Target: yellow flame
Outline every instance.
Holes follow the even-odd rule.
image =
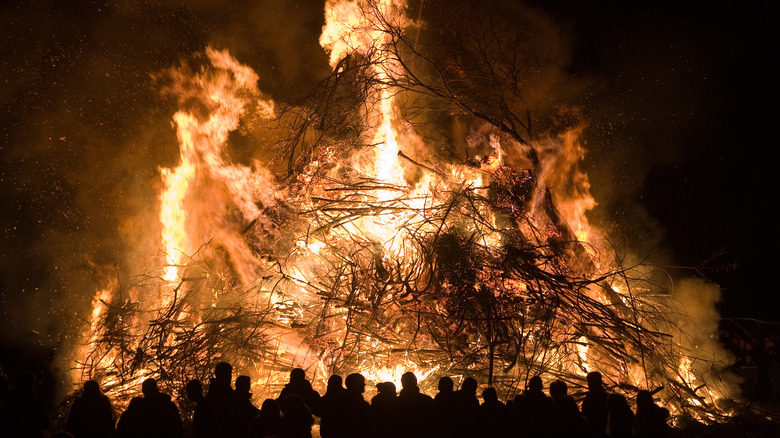
[[[686,356],[682,356],[679,364],[678,369],[679,381],[689,387],[694,387],[695,385],[696,377],[692,369],[692,362],[690,358]]]
[[[197,125],[192,117],[178,112],[174,117],[178,127],[181,164],[174,169],[162,168],[161,173],[164,183],[164,189],[161,194],[161,204],[160,219],[162,226],[162,246],[167,259],[163,277],[165,281],[172,283],[178,279],[178,267],[181,263],[182,257],[182,249],[187,247],[187,234],[185,229],[186,211],[184,205],[184,199],[190,182],[196,171],[193,136],[197,130]]]
[[[187,212],[186,199],[194,179],[204,173],[222,183],[232,195],[232,200],[246,219],[251,220],[261,215],[256,200],[265,189],[269,177],[244,166],[228,164],[222,155],[229,133],[237,128],[249,100],[242,95],[258,96],[257,75],[251,68],[241,65],[225,51],[219,51],[208,48],[207,54],[217,73],[199,76],[196,81],[203,89],[203,93],[216,105],[206,120],[200,122],[195,115],[180,111],[174,115],[180,151],[180,164],[174,169],[161,168],[164,187],[160,197],[161,202],[160,219],[162,226],[162,247],[167,259],[163,279],[171,284],[179,279],[179,268],[185,255],[191,254],[195,249],[187,231]],[[273,101],[257,99],[260,116],[270,118],[274,113]],[[205,230],[206,236],[215,234],[215,230]],[[227,246],[233,246],[233,242],[221,242]],[[238,251],[241,245],[234,246]]]
[[[366,362],[363,366],[359,367],[361,374],[365,377],[367,381],[375,383],[391,382],[396,386],[397,390],[401,390],[401,378],[404,373],[409,372],[413,372],[419,382],[425,379],[430,375],[436,372],[439,368],[438,366],[434,367],[429,367],[421,366],[411,361],[407,361],[403,363],[400,362],[389,366],[382,366],[378,367],[370,362]]]
[[[590,372],[591,371],[587,354],[588,352],[588,341],[585,336],[581,336],[578,340],[577,349],[579,358],[586,372]]]

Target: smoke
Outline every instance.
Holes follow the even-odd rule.
[[[677,305],[681,318],[678,323],[680,328],[681,336],[679,344],[691,350],[703,349],[710,352],[714,350],[713,340],[716,336],[718,331],[717,321],[718,315],[713,305],[720,300],[721,291],[718,286],[700,279],[687,278],[679,281],[674,289],[672,298]]]
[[[721,300],[721,288],[716,284],[697,278],[684,278],[676,283],[671,296],[672,308],[676,310],[678,317],[671,319],[678,325],[670,332],[675,333],[675,340],[691,359],[690,368],[694,375],[711,388],[716,388],[725,397],[738,396],[737,379],[725,368],[736,360],[719,342],[718,327],[720,316],[715,306]]]

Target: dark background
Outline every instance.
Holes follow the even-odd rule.
[[[777,27],[773,23],[778,16],[772,7],[762,3],[719,2],[657,2],[627,5],[619,2],[573,2],[553,0],[536,2],[571,24],[574,36],[573,74],[593,73],[610,84],[593,99],[597,122],[596,135],[603,140],[595,152],[597,156],[620,154],[622,162],[614,162],[615,183],[638,188],[625,190],[631,199],[619,197],[608,207],[618,219],[629,202],[638,201],[656,221],[662,235],[659,248],[671,254],[670,264],[687,268],[720,284],[724,292],[720,310],[725,319],[754,318],[780,322],[773,276],[778,239],[774,231],[775,175],[775,136],[772,128],[777,120]],[[586,160],[595,174],[603,171],[590,155]],[[599,200],[599,186],[592,189]]]
[[[323,20],[322,2],[312,1],[202,2],[84,2],[23,0],[0,5],[0,203],[0,366],[7,370],[31,368],[46,380],[45,391],[54,394],[58,349],[73,339],[102,280],[94,267],[123,259],[122,220],[154,202],[158,167],[176,165],[178,154],[170,119],[177,107],[153,92],[151,74],[170,67],[209,44],[225,48],[260,74],[260,88],[276,99],[294,95],[327,73],[327,59],[316,44]],[[565,73],[588,84],[572,103],[581,106],[592,125],[586,133],[586,167],[594,183],[592,191],[600,204],[596,213],[623,225],[663,259],[672,275],[702,276],[722,286],[721,315],[731,323],[750,320],[779,321],[775,282],[777,242],[775,224],[777,93],[776,12],[764,2],[658,2],[627,5],[623,2],[537,1],[527,2],[551,14],[558,31],[570,41],[571,54]]]

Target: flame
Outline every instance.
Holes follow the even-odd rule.
[[[161,173],[164,183],[164,189],[160,196],[161,200],[160,219],[162,226],[162,245],[167,258],[167,265],[163,277],[166,282],[173,283],[178,279],[178,268],[182,263],[182,249],[189,247],[185,227],[185,215],[184,200],[190,181],[196,173],[195,151],[192,136],[198,129],[193,124],[192,118],[184,114],[177,113],[175,119],[179,127],[178,133],[181,146],[180,151],[181,164],[175,169],[161,168]]]
[[[90,357],[90,346],[96,344],[99,331],[99,325],[101,322],[101,316],[106,312],[106,303],[110,301],[113,289],[116,285],[112,284],[105,288],[98,290],[92,302],[92,307],[90,325],[88,329],[83,332],[82,337],[88,340],[78,350],[77,354],[81,357]],[[80,370],[74,368],[72,377],[77,381],[81,380]]]
[[[269,175],[256,172],[247,167],[228,163],[223,157],[223,150],[230,132],[236,130],[249,101],[241,95],[259,96],[256,86],[258,77],[251,69],[240,64],[225,51],[217,51],[209,48],[206,53],[212,65],[220,73],[211,78],[206,75],[196,78],[196,83],[202,88],[202,92],[216,107],[206,120],[200,121],[195,115],[179,111],[174,116],[180,148],[180,165],[173,169],[161,168],[161,174],[165,183],[161,198],[160,219],[162,226],[162,246],[168,260],[163,277],[170,284],[180,279],[179,268],[185,255],[190,255],[196,249],[188,236],[185,200],[194,178],[207,176],[221,183],[231,194],[231,199],[246,220],[250,221],[261,214],[256,202],[258,197],[267,202],[271,199],[264,195]],[[275,115],[273,101],[257,99],[259,115],[267,120]],[[246,271],[245,278],[251,278],[252,273]],[[239,243],[236,251],[243,251]],[[228,246],[235,242],[223,241]]]
[[[320,45],[330,53],[330,65],[335,68],[347,55],[356,54],[367,56],[372,52],[377,51],[382,62],[373,65],[379,83],[388,83],[390,78],[389,72],[397,70],[392,52],[384,47],[391,42],[391,36],[381,30],[373,19],[380,16],[403,27],[406,21],[402,12],[404,1],[382,0],[375,3],[365,1],[329,0],[325,6],[326,23],[320,38]],[[401,172],[397,158],[399,149],[395,124],[397,123],[393,117],[395,89],[388,85],[384,85],[377,90],[379,104],[377,109],[371,108],[366,116],[368,126],[378,126],[374,135],[375,152],[372,166],[377,179],[388,182],[402,183]],[[371,8],[376,8],[377,15],[365,14]]]
[[[646,389],[656,378],[644,362],[656,352],[645,350],[646,340],[668,327],[656,327],[652,315],[661,301],[643,296],[627,276],[615,275],[617,262],[599,263],[612,252],[608,241],[585,215],[596,206],[587,176],[579,167],[585,152],[580,140],[584,124],[526,145],[495,130],[468,140],[483,146],[484,154],[471,160],[428,163],[423,137],[400,111],[402,89],[393,81],[404,72],[384,25],[404,29],[413,23],[404,14],[403,1],[326,1],[326,23],[319,41],[337,72],[359,55],[377,61],[369,65],[375,82],[360,110],[366,128],[359,140],[366,145],[340,157],[335,141],[325,146],[283,187],[265,163],[233,164],[224,149],[248,112],[262,122],[277,117],[274,102],[263,98],[257,87],[258,75],[223,51],[207,49],[208,68],[181,81],[207,110],[205,114],[182,109],[174,115],[180,160],[176,167],[161,168],[159,249],[166,257],[156,281],[138,283],[122,301],[114,284],[96,294],[84,354],[96,360],[81,368],[98,369],[116,394],[128,392],[146,376],[176,372],[145,359],[179,349],[186,356],[195,342],[227,338],[219,353],[251,375],[261,394],[271,396],[283,385],[289,367],[302,366],[321,387],[330,372],[359,371],[371,382],[394,382],[399,388],[401,374],[412,370],[420,381],[447,373],[484,372],[486,356],[499,371],[501,384],[516,385],[526,374],[542,370],[582,382],[589,371],[600,370],[612,383]],[[518,253],[504,260],[509,267],[481,264],[468,287],[451,294],[466,296],[468,309],[451,310],[451,297],[419,297],[415,292],[436,286],[455,290],[459,278],[438,278],[420,241],[428,239],[438,243],[452,230],[453,239],[463,238],[436,258],[468,247],[485,260],[516,243]],[[491,320],[490,307],[497,299],[517,303],[519,326],[514,343],[522,344],[521,353],[510,359],[493,356],[495,332],[509,329]],[[603,318],[618,318],[635,343],[610,338],[610,321],[594,321],[562,311],[549,288],[562,275],[572,275],[574,287],[562,298],[581,303]],[[155,317],[116,324],[135,336],[130,344],[100,350],[113,309],[133,305]],[[681,387],[699,386],[690,359],[672,345],[668,357],[681,358],[676,369]],[[531,264],[550,282],[512,276],[513,262]],[[458,332],[451,345],[438,345],[425,331]],[[465,333],[465,313],[479,310],[474,324],[489,328]],[[516,157],[531,149],[541,157],[534,168]],[[452,351],[459,348],[474,352],[456,362]],[[433,323],[421,323],[426,314],[444,315]],[[550,267],[563,256],[566,273]],[[458,266],[458,276],[469,277],[468,267]],[[614,358],[622,347],[633,357]],[[166,329],[150,343],[148,334]],[[551,214],[548,193],[558,210]],[[708,388],[710,401],[720,396]],[[653,369],[662,377],[662,364]]]
[[[398,363],[394,365],[378,367],[369,363],[364,367],[359,368],[361,373],[369,382],[377,383],[392,382],[399,391],[402,387],[401,380],[402,375],[407,372],[411,372],[415,374],[419,382],[424,380],[438,371],[438,367],[418,366],[415,362],[408,361],[405,363]]]
[[[693,387],[696,381],[696,377],[692,370],[692,362],[689,357],[683,356],[680,360],[678,368],[679,376],[679,381],[685,385],[689,387]]]
[[[578,349],[578,354],[581,364],[582,362],[583,367],[586,372],[590,372],[590,368],[588,364],[588,359],[587,355],[588,351],[588,342],[586,336],[581,336],[578,340],[577,351]]]

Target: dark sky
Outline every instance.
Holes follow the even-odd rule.
[[[592,70],[609,82],[608,96],[600,105],[620,126],[620,132],[607,142],[629,142],[629,155],[637,153],[634,144],[639,146],[641,160],[650,165],[636,197],[663,230],[662,248],[673,254],[673,264],[701,268],[700,272],[724,288],[724,300],[720,308],[724,317],[735,318],[745,317],[780,321],[780,315],[774,306],[776,289],[770,277],[774,269],[773,249],[779,242],[771,228],[775,222],[771,206],[774,201],[773,127],[779,111],[775,108],[777,67],[777,28],[772,23],[777,16],[770,7],[738,2],[665,2],[628,6],[561,2],[562,16],[575,17],[575,69]],[[628,164],[627,173],[635,170]]]
[[[323,17],[321,1],[245,1],[85,2],[21,0],[0,5],[0,101],[2,105],[0,156],[0,320],[2,353],[46,356],[73,333],[57,324],[61,316],[75,321],[101,280],[90,266],[122,257],[120,218],[139,208],[125,199],[154,202],[158,166],[174,165],[178,155],[170,119],[176,105],[157,96],[150,76],[211,45],[229,48],[232,54],[260,73],[260,88],[275,98],[295,95],[327,72],[327,60],[316,44]],[[572,43],[567,73],[590,84],[573,103],[582,106],[591,122],[586,166],[593,179],[596,199],[605,199],[598,212],[618,222],[635,223],[634,236],[646,236],[671,265],[694,267],[724,288],[723,316],[780,320],[773,305],[776,239],[774,230],[776,91],[776,13],[761,2],[655,2],[637,6],[617,2],[545,1],[530,1],[550,13]]]

